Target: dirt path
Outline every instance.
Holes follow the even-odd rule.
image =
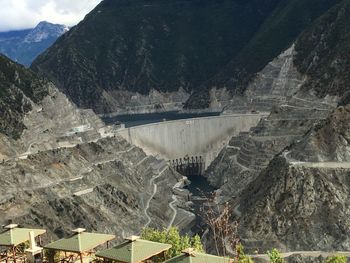
[[[162,175],[169,167],[167,165],[165,168],[156,175],[155,175],[151,178],[150,182],[151,186],[153,183],[153,192],[149,199],[147,200],[146,205],[144,211],[144,213],[147,219],[147,223],[144,226],[144,228],[148,227],[152,220],[148,213],[148,211],[150,204],[151,201],[157,192],[157,185],[154,181]]]

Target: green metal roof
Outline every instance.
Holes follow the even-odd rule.
[[[45,248],[57,250],[70,252],[79,253],[87,252],[115,238],[115,235],[111,235],[94,233],[82,232],[83,233],[78,233],[68,238],[58,240],[43,247]]]
[[[119,262],[128,263],[136,263],[141,262],[152,257],[170,249],[172,245],[160,243],[139,239],[135,240],[130,240],[117,246],[113,248],[98,252],[96,256],[112,260]]]
[[[16,228],[18,227],[7,230],[7,231],[0,234],[0,246],[16,246],[29,240],[29,232],[33,231],[35,237],[42,235],[46,232],[46,230],[40,229],[19,228]]]
[[[166,261],[164,262],[167,263],[231,263],[234,261],[231,259],[226,258],[198,252],[194,251],[190,253],[183,253],[180,255]]]

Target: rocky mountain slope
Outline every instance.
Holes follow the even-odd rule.
[[[179,223],[181,229],[190,227],[194,219],[194,215],[186,210],[185,199],[172,193],[173,189],[184,184],[182,177],[171,169],[166,162],[147,155],[140,149],[129,144],[115,133],[116,126],[106,127],[91,110],[80,110],[50,82],[39,78],[32,72],[2,56],[0,73],[3,77],[0,81],[2,87],[8,87],[9,92],[17,92],[22,100],[13,101],[11,96],[1,98],[0,110],[7,118],[0,133],[0,182],[2,186],[0,192],[0,224],[15,222],[26,225],[47,228],[50,237],[67,235],[72,228],[79,227],[106,232],[120,233],[119,237],[138,233],[143,226],[159,226],[168,227]],[[181,220],[185,216],[187,220]]]
[[[291,148],[291,152],[287,151],[270,162],[268,166],[246,190],[241,199],[239,209],[243,215],[241,219],[243,232],[247,239],[265,239],[277,242],[291,250],[349,250],[350,245],[349,195],[349,168],[347,138],[348,122],[342,122],[349,118],[349,106],[338,108],[327,120],[325,125],[321,129],[316,128],[304,139]]]
[[[29,112],[32,108],[30,101],[36,102],[40,101],[48,94],[49,86],[47,82],[39,78],[32,72],[0,55],[0,102],[2,110],[0,112],[0,132],[5,134],[13,138],[18,138],[25,127],[24,126],[22,121],[25,114]]]
[[[299,71],[309,77],[303,88],[308,90],[313,89],[321,97],[328,95],[326,94],[341,96],[349,91],[349,76],[348,72],[349,66],[350,43],[349,28],[350,20],[349,16],[350,12],[350,2],[345,0],[333,8],[322,17],[315,25],[304,32],[298,40],[296,47],[298,55],[295,61]]]
[[[152,105],[154,110],[165,108],[181,109],[184,102],[188,108],[205,108],[210,106],[211,100],[209,90],[214,87],[222,88],[227,87],[231,92],[245,89],[244,83],[281,52],[290,46],[300,32],[315,19],[339,1],[319,0],[295,0],[291,1],[271,0],[262,2],[254,0],[248,1],[229,0],[219,1],[146,1],[141,0],[132,2],[105,0],[92,11],[87,17],[34,62],[32,68],[37,71],[45,74],[80,107],[92,108],[99,113],[113,112],[130,107],[139,110],[144,106]]]
[[[25,30],[4,32],[0,32],[0,53],[1,53],[9,57],[13,60],[25,66],[29,66],[35,58],[55,42],[57,38],[63,34],[68,31],[68,27],[62,25],[49,23],[45,21],[41,21],[35,28]]]
[[[285,251],[302,250],[349,250],[349,211],[348,206],[349,186],[348,123],[349,113],[348,84],[349,70],[347,52],[343,53],[341,47],[346,47],[349,27],[345,26],[350,2],[346,0],[333,8],[318,20],[300,36],[294,46],[264,68],[249,85],[245,95],[255,97],[255,107],[262,110],[267,105],[258,103],[262,101],[275,103],[269,117],[261,121],[258,126],[248,133],[232,139],[230,143],[213,164],[207,174],[210,181],[221,189],[218,202],[230,201],[233,207],[233,217],[240,220],[240,231],[247,248],[265,250],[271,247],[278,247]],[[338,66],[339,61],[343,67]]]

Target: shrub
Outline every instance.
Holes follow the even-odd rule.
[[[60,255],[58,251],[51,249],[44,249],[44,254],[46,258],[48,263],[52,263],[59,262],[60,260]]]
[[[166,252],[166,258],[171,258],[176,256],[180,254],[183,250],[191,247],[192,248],[199,252],[204,252],[200,237],[197,235],[193,237],[189,237],[188,235],[181,236],[177,227],[172,227],[169,231],[165,230],[159,230],[150,228],[146,228],[142,230],[141,237],[143,239],[151,241],[163,243],[172,245],[171,249]]]
[[[245,255],[244,250],[244,248],[242,244],[239,244],[236,246],[237,258],[236,262],[239,263],[252,263],[254,262],[251,257]]]
[[[328,257],[326,261],[323,263],[347,263],[347,258],[345,256],[337,255],[333,255],[335,256]]]
[[[272,250],[267,252],[268,255],[271,263],[285,263],[285,261],[282,256],[280,252],[275,248],[273,249]]]

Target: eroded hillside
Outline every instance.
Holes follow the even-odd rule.
[[[1,178],[0,203],[0,224],[15,222],[25,225],[41,226],[49,230],[49,235],[61,237],[69,233],[72,228],[79,227],[106,232],[120,233],[119,237],[138,233],[144,226],[159,226],[168,227],[177,224],[184,215],[188,220],[181,220],[180,229],[191,227],[195,215],[187,211],[186,200],[173,194],[173,188],[182,187],[184,178],[171,169],[166,162],[147,155],[140,149],[130,144],[115,134],[115,126],[106,127],[91,110],[80,110],[50,83],[43,79],[38,79],[34,73],[2,57],[2,75],[12,81],[8,92],[18,91],[23,101],[28,105],[26,110],[17,110],[22,106],[3,97],[5,104],[0,105],[1,112],[10,112],[9,121],[3,123],[5,128],[0,135]],[[16,129],[17,137],[8,136],[4,131],[10,131]],[[22,129],[18,129],[15,121],[21,124]],[[0,84],[5,86],[9,83],[2,80]]]

